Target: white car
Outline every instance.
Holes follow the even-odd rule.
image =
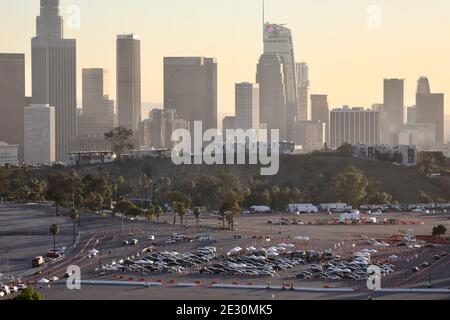
[[[25,290],[27,287],[27,285],[25,284],[18,284],[17,286],[19,290]]]
[[[4,285],[2,285],[0,289],[0,291],[4,292],[5,295],[7,295],[11,294],[10,288],[8,286]]]
[[[5,295],[6,294],[2,291],[0,291],[0,297],[4,297]]]
[[[12,293],[17,293],[19,290],[19,288],[15,286],[14,286],[10,287],[11,294]]]
[[[150,241],[155,241],[156,237],[153,235],[149,235],[151,236],[148,236],[147,240]]]

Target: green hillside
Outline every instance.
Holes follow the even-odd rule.
[[[392,194],[394,199],[402,203],[415,202],[417,194],[422,190],[435,199],[443,196],[443,190],[438,183],[420,174],[416,168],[406,168],[384,163],[364,161],[352,158],[334,156],[312,155],[303,155],[282,157],[280,161],[280,172],[275,176],[265,178],[270,182],[277,185],[307,189],[313,196],[314,202],[327,202],[332,200],[331,179],[338,173],[350,165],[354,165],[362,170],[368,178],[379,181],[384,191]],[[187,165],[175,166],[170,159],[144,159],[91,167],[83,167],[78,169],[79,175],[94,174],[106,174],[114,176],[120,175],[129,180],[136,179],[145,173],[155,181],[161,177],[169,177],[174,181],[187,174],[197,174],[202,173],[216,176],[221,170],[229,169],[244,182],[251,177],[259,175],[260,170],[259,166],[244,165],[226,166]]]

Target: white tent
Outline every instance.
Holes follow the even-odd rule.
[[[50,281],[44,278],[41,279],[36,282],[39,284],[48,284]]]
[[[99,251],[94,248],[95,249],[93,249],[89,251],[89,255],[94,256],[94,257],[100,253],[100,251]]]

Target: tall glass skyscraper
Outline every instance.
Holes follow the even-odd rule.
[[[266,23],[264,27],[264,54],[276,54],[281,58],[283,65],[284,81],[286,101],[286,113],[285,120],[286,138],[292,140],[294,124],[298,116],[297,82],[296,79],[296,69],[294,53],[294,49],[291,30],[283,25]]]

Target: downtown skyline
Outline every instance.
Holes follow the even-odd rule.
[[[433,82],[433,92],[450,92],[450,79],[445,71],[450,69],[449,61],[443,57],[450,55],[450,48],[443,41],[447,24],[450,4],[437,0],[433,8],[428,8],[418,1],[408,1],[408,18],[401,14],[405,1],[401,0],[395,7],[384,1],[360,1],[353,6],[346,6],[345,14],[335,10],[336,4],[319,1],[316,5],[305,1],[267,1],[266,20],[275,23],[285,23],[292,31],[296,61],[306,61],[310,69],[311,94],[328,93],[330,108],[348,105],[368,107],[383,100],[383,78],[405,78],[405,106],[414,105],[416,82],[421,75],[426,76]],[[255,82],[256,62],[262,50],[261,1],[232,1],[210,4],[202,0],[195,0],[195,5],[188,6],[177,0],[168,0],[175,8],[171,20],[165,23],[157,16],[156,9],[164,16],[170,9],[156,1],[132,1],[141,10],[134,10],[132,6],[124,6],[115,1],[104,1],[64,0],[61,12],[65,19],[65,38],[77,38],[78,106],[81,107],[81,68],[97,67],[108,69],[111,75],[111,83],[115,83],[115,55],[110,53],[115,51],[115,34],[133,32],[139,35],[142,41],[142,100],[163,105],[163,56],[214,56],[218,62],[218,109],[220,115],[234,113],[234,84],[243,81]],[[0,4],[0,15],[5,24],[17,29],[13,35],[2,29],[0,34],[5,41],[0,44],[0,52],[24,52],[26,64],[26,94],[31,95],[31,61],[29,40],[33,35],[33,17],[38,13],[39,1],[31,1],[25,6],[22,1]],[[366,25],[368,5],[377,3],[381,9],[381,31],[369,30]],[[81,10],[81,29],[72,31],[67,25],[69,19],[67,9],[71,5],[78,5]],[[320,13],[320,20],[314,20],[308,13],[313,16]],[[115,97],[115,87],[110,86],[111,96]],[[130,19],[123,19],[120,12],[127,13]],[[94,27],[98,23],[107,27],[101,29]],[[148,109],[143,108],[143,116],[147,117]],[[447,104],[446,114],[450,114],[450,109]],[[420,28],[414,19],[420,19]],[[234,50],[245,46],[247,50]],[[292,12],[299,13],[294,18]],[[389,47],[384,51],[381,46]]]

